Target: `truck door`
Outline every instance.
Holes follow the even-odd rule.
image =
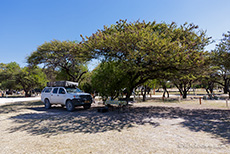
[[[51,93],[51,101],[50,99],[52,105],[53,104],[58,103],[58,97],[59,99],[58,95],[57,91],[58,93],[58,88],[54,88],[52,92]]]
[[[57,99],[58,103],[64,104],[62,105],[65,105],[66,93],[65,89],[63,88],[59,88],[58,95],[58,101]]]

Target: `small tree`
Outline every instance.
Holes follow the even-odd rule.
[[[10,90],[17,89],[18,87],[17,83],[16,82],[16,77],[21,68],[20,68],[19,64],[18,64],[15,62],[10,62],[12,63],[5,64],[1,64],[0,79],[1,84],[1,88],[7,90],[7,89]]]
[[[92,73],[92,87],[98,92],[99,92],[103,99],[103,101],[107,100],[109,96],[112,99],[114,99],[118,97],[121,92],[122,89],[126,88],[127,82],[127,74],[124,73],[120,68],[121,68],[121,64],[118,62],[103,62],[105,63],[101,63]]]
[[[150,92],[151,88],[156,89],[154,88],[159,88],[159,83],[160,85],[159,80],[155,79],[151,79],[153,80],[149,80],[144,83],[141,87],[142,87],[141,92],[141,93],[143,97],[142,101],[144,101],[142,102],[146,101],[146,94]]]
[[[28,93],[32,90],[36,88],[38,88],[40,89],[46,86],[46,82],[47,82],[46,76],[43,72],[42,69],[36,66],[32,68],[30,67],[25,67],[21,69],[19,73],[18,73],[16,77],[16,81],[20,84],[25,92],[25,96],[32,96]]]
[[[215,75],[210,74],[208,77],[208,75],[202,78],[201,81],[202,86],[204,87],[207,93],[212,100],[212,96],[213,96],[215,81],[218,79],[215,77]]]
[[[218,76],[222,78],[222,82],[221,80],[217,81],[219,80],[214,81],[222,86],[223,86],[224,91],[225,95],[229,90],[230,74],[230,31],[228,31],[227,34],[223,34],[223,38],[219,44],[217,44],[215,50],[212,51],[212,65],[218,67],[218,71],[216,74],[216,76]]]

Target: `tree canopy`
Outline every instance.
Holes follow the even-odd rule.
[[[204,63],[204,54],[205,56],[204,48],[207,44],[209,40],[206,36],[204,31],[198,30],[198,26],[186,23],[178,27],[174,22],[170,24],[162,23],[139,21],[129,23],[125,20],[120,20],[114,25],[109,26],[111,27],[104,26],[104,29],[98,31],[89,37],[83,38],[83,42],[89,50],[99,57],[104,59],[106,61],[119,61],[123,63],[125,67],[123,67],[122,71],[129,75],[129,79],[130,83],[128,88],[128,95],[129,97],[135,87],[142,84],[148,80],[151,79],[157,78],[158,74],[166,72],[187,71],[201,67]]]
[[[221,40],[219,44],[217,44],[215,49],[213,50],[212,51],[211,57],[212,59],[212,66],[217,68],[216,76],[218,76],[223,79],[221,80],[223,81],[219,80],[214,81],[216,82],[224,87],[224,93],[226,93],[229,91],[230,75],[230,31],[229,31],[225,34],[223,34],[223,38]]]
[[[128,75],[120,69],[122,64],[118,63],[120,62],[111,61],[109,62],[104,62],[99,65],[92,73],[91,80],[93,89],[100,93],[100,94],[103,98],[105,100],[109,97],[111,97],[111,99],[115,99],[116,98],[122,93],[122,89],[124,89],[127,87],[128,79]]]
[[[20,70],[20,65],[15,62],[10,62],[12,63],[5,64],[1,64],[0,78],[1,88],[4,89],[12,90],[13,89],[17,89],[18,87],[16,81],[17,74],[18,74]]]
[[[90,52],[85,51],[80,43],[78,43],[74,41],[64,41],[52,40],[54,41],[46,42],[38,47],[36,51],[35,51],[27,58],[28,62],[30,65],[34,65],[43,64],[45,69],[46,68],[53,68],[53,70],[57,69],[61,72],[65,72],[71,81],[79,82],[84,74],[88,71],[82,69],[83,65],[92,58]]]
[[[12,63],[5,64],[1,64],[0,75],[0,81],[1,85],[0,88],[4,90],[19,90],[23,89],[25,91],[25,95],[28,96],[30,91],[36,88],[40,88],[38,89],[44,88],[47,81],[45,73],[42,70],[42,69],[36,66],[34,67],[26,67],[22,68],[15,62],[10,62]]]
[[[46,76],[42,70],[42,69],[36,66],[34,67],[25,67],[20,70],[16,77],[16,81],[22,88],[25,92],[25,96],[29,96],[29,92],[35,89],[36,88],[42,89],[43,88],[46,86],[46,82],[47,82]]]

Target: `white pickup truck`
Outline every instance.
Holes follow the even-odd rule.
[[[51,108],[52,104],[58,104],[62,105],[62,107],[66,106],[66,109],[69,111],[73,111],[75,108],[75,106],[83,106],[85,110],[90,108],[92,103],[92,99],[91,95],[87,93],[83,93],[80,89],[76,88],[76,83],[68,81],[57,81],[59,82],[47,83],[47,87],[44,88],[41,94],[41,100],[44,104],[46,109],[47,109]]]

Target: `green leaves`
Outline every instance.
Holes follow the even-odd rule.
[[[27,92],[34,89],[35,88],[39,88],[41,89],[45,87],[47,81],[46,76],[42,70],[42,69],[36,66],[34,67],[25,67],[20,70],[20,71],[17,75],[16,80],[23,88],[26,92]]]
[[[95,91],[99,92],[102,97],[103,97],[105,101],[109,96],[113,99],[117,98],[123,89],[127,87],[127,74],[122,71],[122,64],[118,62],[114,62],[110,61],[112,62],[105,62],[100,64],[98,68],[95,69],[92,73],[92,78],[91,83],[92,81],[92,87],[93,87]]]
[[[20,66],[15,62],[10,62],[12,63],[5,64],[1,64],[0,75],[1,88],[4,89],[12,89],[17,87],[16,83],[16,79],[17,75],[20,70]]]
[[[226,93],[229,91],[230,75],[230,31],[229,31],[225,34],[223,34],[223,38],[219,44],[217,44],[215,49],[213,50],[212,51],[210,57],[211,61],[211,65],[212,67],[216,67],[216,73],[218,76],[222,78],[222,80],[215,81],[224,87],[224,93]]]
[[[89,49],[95,53],[103,56],[108,59],[117,59],[125,61],[131,63],[137,67],[147,65],[153,68],[158,67],[162,67],[161,63],[162,64],[167,67],[170,65],[176,67],[180,64],[173,62],[178,60],[178,52],[180,57],[180,62],[184,62],[193,59],[195,55],[190,55],[193,54],[198,53],[203,50],[203,46],[207,44],[208,40],[204,36],[202,32],[199,36],[194,30],[198,27],[192,24],[188,25],[186,24],[178,28],[175,23],[168,25],[164,23],[156,24],[156,22],[149,23],[137,21],[133,23],[127,23],[127,21],[121,20],[117,22],[117,25],[113,25],[102,30],[99,30],[85,41],[84,42]],[[148,63],[153,60],[156,63]],[[184,57],[189,54],[186,58]],[[200,40],[204,40],[203,42]],[[198,59],[200,61],[202,60]]]
[[[41,68],[37,67],[28,67],[20,68],[20,66],[15,62],[10,62],[12,63],[2,65],[3,67],[1,68],[0,75],[1,88],[6,90],[7,89],[11,90],[18,89],[23,89],[27,93],[31,90],[32,90],[36,88],[40,88],[40,89],[45,87],[47,81],[46,76],[43,72]]]
[[[186,23],[178,27],[173,21],[171,24],[162,23],[139,21],[128,23],[127,20],[120,20],[115,24],[98,31],[85,39],[83,41],[89,50],[100,57],[103,57],[105,61],[121,61],[125,66],[122,71],[129,75],[130,83],[129,88],[131,91],[134,87],[144,83],[149,79],[155,78],[160,75],[166,78],[171,78],[170,74],[173,74],[176,79],[187,80],[191,81],[197,78],[197,73],[193,74],[195,72],[201,72],[195,70],[203,67],[205,63],[205,58],[204,46],[209,43],[209,38],[206,39],[205,32],[197,30],[198,26]]]
[[[76,43],[76,41],[64,41],[52,40],[54,41],[46,42],[37,48],[37,51],[33,52],[27,59],[30,65],[34,65],[43,64],[45,68],[52,68],[57,70],[61,73],[66,73],[64,74],[68,77],[64,77],[61,79],[65,79],[67,78],[72,81],[79,82],[81,79],[82,75],[86,73],[88,71],[86,70],[82,71],[81,69],[92,57],[91,53],[85,50],[84,49],[83,45],[80,43]],[[60,76],[59,74],[59,80],[61,75]]]

